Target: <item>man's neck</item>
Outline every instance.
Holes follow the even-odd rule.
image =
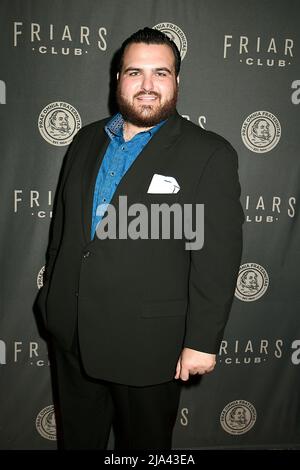
[[[125,141],[129,141],[130,140],[137,134],[141,132],[146,131],[154,127],[155,126],[148,127],[142,128],[144,127],[138,127],[132,124],[127,121],[125,121],[123,127],[123,137]]]

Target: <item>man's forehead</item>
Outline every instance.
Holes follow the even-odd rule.
[[[163,61],[167,61],[170,65],[174,63],[175,59],[172,49],[166,44],[152,44],[138,43],[134,43],[127,46],[124,52],[124,62],[133,61],[154,61],[158,60]]]

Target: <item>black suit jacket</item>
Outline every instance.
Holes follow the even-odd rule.
[[[239,200],[238,159],[235,151],[227,141],[214,133],[203,130],[175,113],[155,134],[123,177],[111,202],[117,209],[119,195],[127,195],[129,204],[141,202],[150,207],[150,203],[205,203],[205,241],[202,250],[190,251],[185,249],[185,240],[122,239],[90,240],[91,218],[95,180],[104,155],[110,141],[104,129],[108,119],[95,122],[81,129],[76,136],[66,156],[58,188],[44,284],[39,296],[38,303],[47,329],[67,351],[72,345],[77,317],[80,347],[84,366],[89,376],[124,384],[142,386],[166,382],[174,377],[177,360],[183,347],[217,354],[232,302],[241,257],[243,212]],[[178,194],[148,194],[147,190],[154,173],[175,177],[180,186]]]

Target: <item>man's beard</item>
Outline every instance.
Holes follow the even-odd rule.
[[[125,120],[138,127],[144,128],[145,127],[151,127],[168,118],[175,112],[178,94],[178,87],[177,85],[172,97],[162,105],[156,106],[144,104],[137,107],[127,101],[121,94],[119,85],[118,84],[116,96],[120,112]],[[147,94],[157,96],[159,100],[160,97],[159,93],[151,92]],[[134,100],[137,96],[146,94],[145,92],[139,92],[134,98]]]

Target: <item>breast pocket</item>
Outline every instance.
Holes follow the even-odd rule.
[[[148,204],[161,204],[166,203],[169,205],[178,202],[179,193],[171,193],[163,194],[159,193],[159,194],[155,193],[155,194],[150,193],[146,193],[141,199],[143,203],[144,202]]]

